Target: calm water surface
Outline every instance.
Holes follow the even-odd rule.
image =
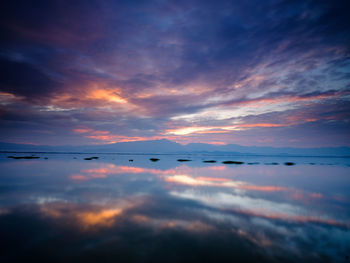
[[[198,155],[169,155],[61,154],[36,154],[41,159],[23,160],[8,159],[8,155],[24,156],[29,154],[2,154],[0,160],[0,262],[9,262],[35,260],[39,262],[265,262],[350,262],[350,159],[337,158],[204,156]],[[226,160],[244,161],[242,165],[221,163]],[[180,158],[189,158],[192,162],[176,162]],[[83,160],[92,156],[99,156],[99,160]],[[293,166],[283,165],[286,161],[295,162]],[[148,158],[159,158],[159,162],[151,162]],[[216,163],[203,163],[204,160],[216,160]]]

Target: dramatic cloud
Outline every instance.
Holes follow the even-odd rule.
[[[350,145],[350,55],[349,1],[247,1],[183,1],[76,1],[14,1],[1,3],[0,82],[0,132],[2,141],[24,143],[49,144],[84,144],[157,139],[165,138],[183,143],[198,142],[222,144],[233,143],[250,145],[301,146],[327,146]]]

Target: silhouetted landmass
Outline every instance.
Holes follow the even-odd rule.
[[[250,165],[258,165],[260,163],[258,162],[250,162],[246,164]]]
[[[244,164],[244,162],[240,161],[224,161],[221,163],[228,164],[236,164],[241,165],[239,164]]]
[[[288,166],[292,166],[296,164],[292,162],[285,162],[284,165]]]
[[[98,157],[86,157],[88,158],[84,158],[84,160],[92,160],[100,158]]]
[[[275,162],[271,162],[273,163],[265,163],[265,165],[279,165],[279,163]]]
[[[0,151],[7,152],[64,152],[97,153],[171,153],[207,153],[216,154],[227,153],[241,155],[274,155],[278,156],[285,155],[310,156],[350,156],[350,147],[333,147],[311,148],[271,147],[243,146],[234,144],[222,145],[215,145],[200,143],[192,143],[184,145],[164,139],[160,140],[115,143],[106,145],[65,146],[26,145],[24,144],[0,143]]]
[[[8,158],[17,159],[38,159],[41,157],[33,156],[8,156]]]
[[[186,159],[179,159],[176,161],[181,162],[187,162],[192,160]]]
[[[129,162],[133,162],[133,159],[129,159]]]
[[[202,162],[207,163],[216,163],[216,160],[205,160]]]
[[[155,158],[150,158],[150,161],[155,162],[159,161],[161,159]]]

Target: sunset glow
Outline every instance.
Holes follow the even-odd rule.
[[[0,84],[0,110],[2,142],[31,143],[39,145],[90,145],[165,139],[183,144],[194,142],[222,145],[235,144],[254,146],[303,147],[350,146],[349,131],[350,115],[349,64],[349,46],[345,36],[350,35],[340,12],[342,3],[323,3],[262,3],[259,12],[247,4],[222,1],[212,6],[209,2],[140,2],[130,3],[115,1],[87,3],[61,3],[54,1],[37,8],[27,2],[22,13],[20,5],[8,4],[3,7],[3,40],[0,46],[1,73]]]
[[[349,263],[350,251],[350,0],[136,0],[3,0],[0,4],[0,262],[98,263],[105,262],[139,263],[144,262],[160,263],[286,262],[295,263],[330,262]]]

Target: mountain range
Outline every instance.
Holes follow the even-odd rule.
[[[216,145],[200,143],[192,143],[184,145],[164,139],[160,140],[141,141],[127,142],[123,142],[111,144],[97,145],[75,146],[56,146],[34,145],[22,144],[4,143],[0,143],[0,152],[69,152],[92,153],[146,153],[150,154],[161,153],[167,154],[186,153],[230,154],[243,155],[290,155],[313,156],[345,156],[350,157],[350,147],[331,147],[309,148],[275,147],[245,146],[234,144],[220,145]]]

